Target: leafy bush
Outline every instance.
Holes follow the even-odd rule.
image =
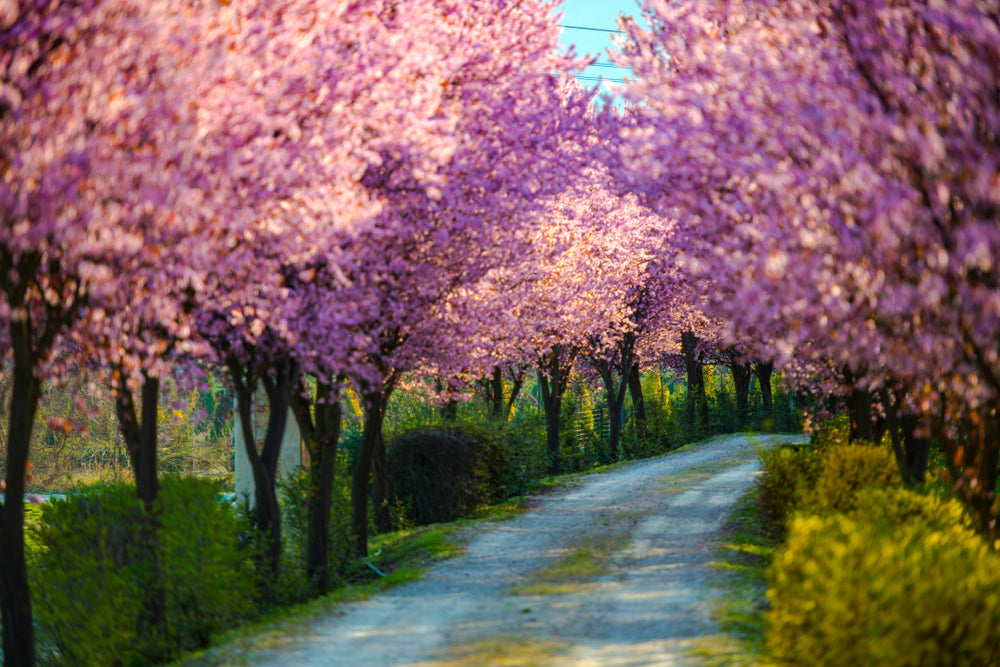
[[[281,600],[295,601],[307,599],[313,594],[312,582],[308,581],[306,573],[308,546],[309,474],[307,469],[299,467],[278,481],[277,487],[281,509],[283,551],[278,596]],[[338,456],[329,523],[329,541],[330,573],[332,581],[343,580],[349,571],[353,556],[351,537],[351,480],[347,453],[341,451]]]
[[[769,614],[765,648],[777,664],[816,667],[864,666],[877,667],[985,667],[1000,664],[1000,645],[995,636],[1000,620],[1000,558],[974,533],[958,526],[936,531],[917,524],[895,529],[885,524],[835,514],[827,516],[801,516],[793,520],[787,542],[768,571],[772,586],[767,595],[772,605]]]
[[[74,490],[63,499],[50,501],[43,508],[30,570],[43,659],[62,665],[125,665],[142,663],[150,655],[168,655],[206,645],[213,634],[230,626],[250,606],[251,582],[245,575],[245,554],[237,547],[235,518],[230,510],[216,501],[218,485],[200,478],[164,478],[159,503],[151,518],[160,525],[157,534],[166,600],[166,636],[156,638],[138,634],[138,619],[145,592],[151,584],[143,532],[148,520],[132,486],[118,483]]]
[[[829,511],[848,512],[854,508],[858,491],[864,488],[875,488],[898,487],[903,484],[894,455],[887,447],[860,444],[831,446],[822,452],[822,466],[813,491],[806,496],[803,509],[818,513]]]
[[[783,445],[764,450],[760,453],[759,457],[763,474],[757,479],[757,489],[761,511],[770,519],[779,525],[783,525],[802,502],[804,497],[813,487],[818,479],[822,463],[822,457],[812,446]]]
[[[389,443],[387,450],[390,502],[406,508],[407,519],[418,525],[455,520],[483,502],[486,496],[486,462],[483,447],[479,441],[467,433],[456,428],[424,428],[407,432]]]
[[[855,507],[849,514],[850,518],[893,527],[922,526],[934,530],[946,530],[957,526],[969,529],[973,528],[971,520],[963,505],[955,498],[943,498],[903,488],[890,487],[861,489],[857,494]]]

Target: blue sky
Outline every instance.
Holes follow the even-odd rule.
[[[565,26],[575,26],[613,30],[617,29],[616,17],[621,13],[639,18],[641,13],[636,0],[566,0],[562,6],[563,16],[561,23]],[[589,87],[595,85],[597,76],[607,79],[621,79],[625,71],[601,65],[609,62],[604,49],[612,47],[612,33],[572,28],[564,28],[562,32],[562,41],[567,47],[571,44],[575,45],[578,54],[597,54],[597,63],[581,74],[581,83]]]

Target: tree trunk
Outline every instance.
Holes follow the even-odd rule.
[[[249,369],[231,357],[227,363],[234,385],[237,402],[237,408],[243,435],[243,445],[254,476],[255,492],[255,509],[256,527],[268,541],[266,553],[260,564],[267,575],[262,582],[265,588],[264,595],[269,598],[273,593],[271,587],[276,582],[280,568],[281,543],[280,512],[275,486],[276,460],[274,468],[269,469],[257,447],[254,432],[252,413],[252,401],[256,383]],[[270,420],[274,418],[275,405],[272,405],[269,418],[268,433],[272,431]],[[287,404],[283,414],[287,416]]]
[[[257,529],[270,537],[267,552],[272,571],[276,576],[280,568],[281,548],[281,516],[276,487],[280,454],[291,403],[291,393],[298,376],[298,370],[293,362],[285,361],[274,365],[275,374],[273,378],[266,375],[261,379],[269,402],[268,422],[260,455],[260,459],[265,475],[262,480],[266,485],[262,488],[258,485],[256,489]]]
[[[355,536],[355,551],[358,556],[367,557],[369,481],[380,450],[384,458],[385,450],[384,446],[383,425],[390,390],[383,386],[362,391],[364,422],[361,445],[356,457],[352,483],[352,493],[353,529]],[[376,479],[376,511],[385,497],[384,493],[380,498],[378,494],[378,482]],[[385,471],[383,458],[383,476]]]
[[[926,471],[928,466],[930,450],[930,439],[925,436],[918,436],[919,420],[918,416],[904,412],[900,420],[903,437],[905,456],[905,463],[910,479],[916,484],[923,484],[926,480]]]
[[[850,422],[849,441],[853,443],[861,441],[875,443],[875,434],[872,416],[871,395],[869,391],[860,389],[856,387],[852,387],[849,394],[847,403]]]
[[[440,407],[440,411],[439,414],[443,422],[454,423],[458,421],[458,402],[455,400],[449,400]]]
[[[773,407],[772,378],[774,366],[772,362],[768,362],[758,361],[755,365],[755,372],[760,388],[762,399],[762,407],[765,415],[771,415]]]
[[[503,418],[505,422],[509,420],[515,402],[524,384],[526,371],[523,367],[518,370],[513,372],[512,385],[504,407]]]
[[[308,462],[310,483],[308,496],[307,559],[307,574],[321,596],[329,591],[330,579],[329,527],[333,488],[336,468],[336,453],[342,421],[342,409],[337,391],[330,384],[318,383],[315,405],[311,411],[302,386],[292,394],[293,413],[306,442],[309,458]]]
[[[687,413],[688,423],[695,424],[696,412],[701,427],[706,430],[709,425],[708,409],[704,383],[704,374],[702,365],[697,358],[696,351],[698,340],[696,335],[690,331],[684,331],[682,335],[682,353],[684,357],[688,386]]]
[[[631,373],[631,363],[625,370],[626,375],[619,380],[615,377],[615,373],[610,363],[602,362],[595,363],[604,384],[606,393],[609,413],[609,454],[612,462],[617,462],[619,458],[622,414],[626,392],[628,387],[627,374]]]
[[[556,346],[542,361],[537,375],[543,401],[543,406],[546,418],[546,433],[548,461],[548,474],[557,475],[561,473],[560,445],[560,419],[562,402],[569,380],[574,360],[577,353],[575,349],[565,354],[561,346]]]
[[[751,363],[747,362],[742,363],[734,360],[729,364],[733,379],[736,397],[736,402],[738,421],[740,426],[745,426],[749,420],[749,393],[752,371]]]
[[[504,399],[504,381],[503,370],[501,366],[495,366],[490,377],[480,381],[480,386],[483,388],[490,417],[494,419],[500,419],[503,413]]]
[[[636,422],[636,431],[637,435],[640,439],[644,439],[647,435],[647,418],[642,387],[640,368],[637,360],[632,366],[631,370],[628,376],[628,386],[632,401],[634,418]]]
[[[0,510],[0,610],[2,614],[4,665],[8,667],[32,667],[35,663],[35,650],[31,600],[25,559],[24,520],[24,496],[29,449],[34,422],[41,397],[41,383],[36,374],[35,355],[30,346],[31,334],[28,319],[9,323],[14,360],[12,394],[9,409],[9,421],[5,499]]]
[[[152,662],[161,661],[167,656],[166,589],[159,540],[159,509],[156,505],[159,490],[157,456],[158,408],[160,389],[160,379],[144,374],[141,390],[141,436],[137,459],[138,466],[135,472],[137,495],[143,506],[140,542],[140,557],[143,562],[143,601],[138,624],[140,641],[145,645],[144,657]]]
[[[385,416],[383,407],[383,412],[379,420],[379,428],[374,445],[372,464],[373,483],[375,514],[375,528],[380,535],[391,531],[392,525],[388,496],[388,470],[386,446],[383,429]]]
[[[158,414],[158,406],[160,391],[160,382],[158,378],[145,375],[142,390],[142,412],[141,441],[138,459],[138,468],[136,472],[136,482],[137,494],[147,511],[151,513],[159,491],[157,454]]]

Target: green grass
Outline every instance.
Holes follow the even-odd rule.
[[[323,597],[296,606],[274,610],[263,615],[253,622],[227,632],[213,642],[214,647],[192,653],[173,663],[174,667],[235,667],[247,664],[247,656],[268,649],[291,645],[314,617],[336,613],[344,604],[363,600],[375,594],[419,579],[430,565],[463,553],[465,540],[458,525],[439,524],[377,536],[371,540],[370,551],[373,555],[367,559],[357,561],[352,582]],[[365,564],[365,560],[386,575],[382,577]]]
[[[750,489],[737,503],[723,528],[723,539],[717,544],[713,566],[716,574],[714,583],[721,591],[714,603],[713,614],[725,634],[702,639],[693,651],[705,666],[758,666],[767,664],[762,653],[765,628],[765,593],[767,588],[766,571],[780,543],[778,531],[761,519],[757,506],[755,489]]]
[[[614,557],[628,544],[629,537],[636,520],[636,514],[627,512],[620,512],[613,515],[602,516],[596,523],[597,529],[582,535],[577,544],[567,550],[554,562],[529,575],[524,583],[511,588],[509,592],[515,595],[535,596],[560,595],[584,591],[596,584],[598,579],[611,571]]]

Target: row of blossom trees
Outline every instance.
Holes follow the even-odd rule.
[[[1000,287],[996,262],[1000,252],[1000,93],[1000,6],[992,1],[854,0],[709,0],[679,3],[651,0],[644,4],[648,30],[628,20],[620,62],[634,69],[636,80],[626,93],[635,103],[633,124],[623,130],[625,173],[646,202],[664,212],[678,213],[691,276],[706,281],[707,311],[722,322],[726,337],[764,358],[797,365],[801,372],[848,396],[854,436],[878,440],[886,430],[892,435],[904,478],[920,480],[926,465],[928,435],[945,445],[958,489],[970,503],[981,530],[996,535],[1000,508],[995,489],[1000,457]]]
[[[627,111],[597,110],[570,74],[586,62],[559,52],[556,7],[541,0],[252,0],[17,0],[0,4],[0,341],[13,370],[5,499],[0,510],[0,601],[6,664],[34,664],[33,632],[24,553],[22,498],[34,419],[45,385],[84,370],[100,373],[113,396],[142,502],[151,510],[157,498],[157,406],[160,382],[169,375],[195,379],[207,363],[227,369],[256,486],[256,525],[271,541],[259,569],[277,575],[282,537],[274,477],[288,414],[297,421],[310,455],[309,569],[321,591],[328,585],[328,530],[342,390],[349,382],[361,398],[366,423],[352,479],[356,552],[367,553],[368,490],[374,475],[376,525],[386,526],[384,420],[386,405],[405,373],[432,377],[443,398],[478,380],[488,388],[497,414],[504,413],[503,377],[536,370],[545,408],[551,471],[559,472],[559,414],[570,371],[585,358],[605,385],[615,427],[627,390],[637,391],[639,362],[683,354],[689,378],[692,419],[699,411],[700,359],[710,347],[745,388],[753,368],[766,384],[776,362],[848,395],[858,437],[894,436],[903,473],[920,478],[931,432],[948,445],[957,479],[985,531],[997,530],[995,483],[1000,452],[1000,291],[994,266],[998,254],[1000,33],[996,3],[838,0],[646,2],[647,29],[627,20],[619,61],[633,70]],[[255,442],[249,400],[262,387],[272,409],[263,442]],[[153,585],[137,622],[152,633],[163,623],[162,587]],[[151,519],[143,536],[156,582],[156,527]]]
[[[5,665],[34,665],[34,637],[25,557],[23,492],[36,411],[45,386],[84,371],[99,373],[115,402],[142,504],[152,513],[157,497],[157,407],[161,382],[170,375],[196,381],[206,363],[227,369],[256,486],[256,524],[270,542],[259,568],[273,579],[280,564],[281,530],[275,486],[278,450],[289,413],[297,421],[310,454],[309,568],[322,592],[328,584],[328,531],[342,388],[350,382],[362,399],[366,425],[352,482],[357,553],[366,553],[369,481],[374,470],[378,524],[386,523],[383,422],[387,401],[403,374],[418,371],[438,378],[446,393],[504,366],[537,365],[547,398],[553,471],[558,471],[558,408],[573,359],[585,351],[621,366],[622,385],[634,360],[631,339],[634,296],[672,227],[622,191],[611,168],[595,156],[608,154],[614,111],[598,112],[569,74],[585,62],[557,51],[558,27],[553,5],[539,0],[288,0],[230,3],[207,0],[18,0],[0,10],[0,325],[14,377],[5,497],[0,512],[0,587]],[[165,621],[155,519],[150,516],[143,537],[152,582],[138,620],[141,632],[160,632]],[[258,387],[265,390],[271,414],[263,442],[255,442],[250,401]]]

